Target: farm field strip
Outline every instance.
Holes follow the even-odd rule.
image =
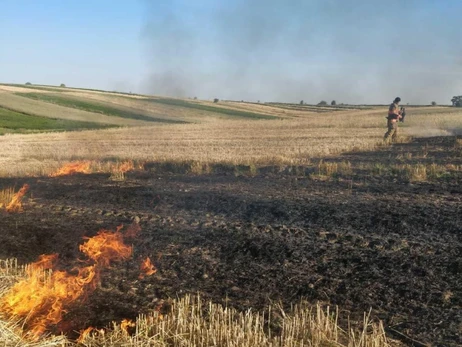
[[[118,117],[113,117],[101,114],[90,112],[52,104],[49,103],[22,97],[9,92],[0,91],[0,106],[9,109],[22,113],[44,117],[65,119],[70,120],[91,122],[116,125],[120,126],[141,125],[149,123],[131,119],[125,119]]]
[[[114,106],[103,102],[99,102],[84,100],[67,95],[60,95],[44,93],[16,93],[16,95],[34,100],[36,100],[71,108],[104,115],[150,122],[173,123],[179,123],[179,121],[165,117],[166,118],[156,118],[149,115],[144,112],[138,112],[137,110],[120,107],[114,107]]]
[[[201,111],[210,112],[221,114],[231,118],[256,119],[273,119],[276,117],[266,114],[246,111],[235,109],[214,106],[201,103],[186,101],[181,99],[163,98],[157,98],[159,97],[147,99],[151,102],[158,103],[171,106],[177,106],[179,107],[196,109]]]
[[[112,127],[112,125],[92,122],[77,121],[60,119],[56,119],[20,113],[0,107],[0,134],[11,133],[32,133],[52,131],[67,131],[91,129],[100,129]]]

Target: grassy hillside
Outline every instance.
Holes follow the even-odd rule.
[[[89,122],[74,121],[70,120],[48,118],[25,114],[20,113],[3,108],[0,108],[0,134],[11,133],[25,133],[32,132],[55,131],[66,131],[90,129],[99,129],[112,127],[112,125]]]
[[[265,114],[246,111],[242,111],[234,109],[229,108],[217,107],[209,105],[205,105],[200,103],[189,102],[184,100],[179,99],[161,98],[154,98],[148,100],[155,103],[159,103],[167,105],[176,106],[195,109],[208,112],[212,112],[222,114],[231,117],[237,118],[258,119],[275,119],[276,117],[269,115]]]
[[[80,110],[96,113],[105,114],[105,115],[138,120],[149,122],[176,123],[186,123],[184,122],[172,119],[163,119],[147,116],[138,112],[119,108],[91,100],[87,101],[76,98],[73,98],[66,95],[58,95],[46,93],[14,93],[17,95],[35,100],[42,101],[55,104],[66,107],[79,109]]]
[[[74,88],[33,85],[0,84],[0,107],[7,108],[18,112],[32,115],[118,125],[126,126],[147,125],[151,123],[169,123],[173,124],[190,123],[202,123],[213,122],[217,120],[234,119],[265,120],[293,117],[292,111],[282,111],[276,108],[266,107],[259,108],[251,104],[237,105],[225,102],[217,104],[205,100],[197,101],[168,98],[158,98],[151,96]]]
[[[7,91],[3,92],[0,87],[0,107],[2,107],[19,113],[56,119],[90,122],[120,126],[127,126],[152,124],[152,122],[148,122],[137,120],[111,116],[109,116],[99,113],[90,112],[73,108],[58,105],[38,100],[35,100],[17,95],[13,92]]]

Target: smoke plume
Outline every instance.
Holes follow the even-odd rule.
[[[454,0],[442,2],[415,0],[392,0],[387,2],[376,0],[345,1],[341,0],[272,0],[198,1],[173,0],[169,1],[146,1],[146,23],[141,38],[146,44],[146,54],[152,74],[144,82],[144,92],[166,96],[274,101],[305,102],[316,103],[322,100],[349,103],[389,103],[398,95],[406,103],[428,104],[434,101],[448,105],[452,96],[462,94],[462,68],[460,40],[462,32],[459,22],[460,5]]]

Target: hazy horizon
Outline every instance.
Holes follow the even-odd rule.
[[[0,19],[2,53],[0,57],[0,82],[5,83],[26,83],[56,85],[64,83],[68,86],[180,97],[212,98],[266,102],[272,101],[317,103],[322,100],[353,104],[383,104],[400,95],[405,104],[428,104],[435,100],[438,104],[449,104],[453,95],[462,95],[462,48],[460,41],[462,30],[459,24],[462,3],[455,0],[440,2],[425,0],[390,1],[386,3],[380,1],[278,0],[237,0],[232,2],[204,0],[192,2],[183,1],[136,1],[132,3],[104,0],[94,3],[87,0],[76,3],[62,3],[57,0],[42,1],[39,5],[31,0],[8,0],[3,4]]]

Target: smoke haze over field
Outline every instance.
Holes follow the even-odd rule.
[[[459,23],[462,10],[462,1],[458,0],[281,0],[139,0],[135,1],[89,0],[72,1],[50,0],[3,0],[0,13],[0,82],[59,85],[63,83],[67,86],[175,96],[260,101],[281,101],[317,103],[322,100],[329,102],[334,99],[339,103],[388,103],[399,95],[404,103],[449,104],[453,96],[462,94],[462,27]]]
[[[142,31],[142,39],[145,44],[150,76],[142,84],[144,92],[171,96],[249,100],[306,102],[315,103],[321,100],[351,103],[388,103],[397,95],[402,96],[403,102],[428,104],[432,101],[448,104],[452,96],[462,94],[461,27],[458,23],[462,7],[459,1],[401,0],[384,1],[298,0],[237,0],[232,2],[207,0],[195,1],[174,0],[170,1],[145,1],[146,24]]]

